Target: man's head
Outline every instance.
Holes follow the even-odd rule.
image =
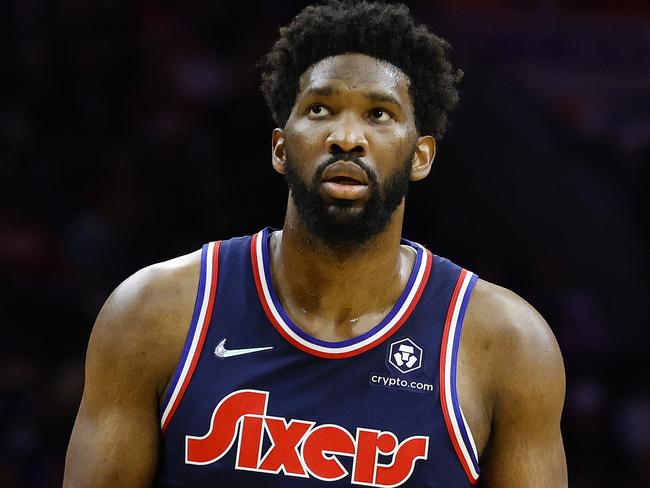
[[[385,228],[406,194],[409,180],[419,180],[428,174],[435,152],[435,143],[444,133],[448,113],[457,103],[458,95],[455,85],[462,74],[452,68],[445,56],[448,44],[429,32],[424,26],[416,26],[405,5],[332,0],[324,5],[307,7],[287,26],[281,29],[281,37],[261,63],[263,92],[278,127],[273,133],[273,160],[275,168],[286,176],[291,191],[290,198],[304,224],[316,235],[327,242],[346,246],[363,244]]]

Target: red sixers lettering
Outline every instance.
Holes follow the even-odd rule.
[[[336,456],[353,457],[352,483],[369,486],[390,487],[401,485],[411,476],[417,459],[427,459],[429,438],[424,436],[409,437],[400,443],[394,433],[368,429],[358,428],[355,437],[343,427],[333,424],[315,426],[314,422],[270,416],[266,415],[269,393],[265,391],[251,390],[240,390],[230,394],[220,401],[212,415],[209,431],[202,437],[186,436],[186,463],[200,465],[210,464],[222,458],[232,447],[237,438],[236,469],[303,477],[311,476],[324,481],[333,481],[345,478],[349,473]],[[272,444],[268,451],[262,454],[263,437],[266,432]],[[378,454],[392,457],[392,462],[388,464],[377,463]]]

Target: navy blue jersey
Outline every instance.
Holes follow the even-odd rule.
[[[477,483],[479,471],[476,448],[458,401],[456,387],[456,362],[463,318],[476,276],[443,258],[435,256],[419,244],[404,240],[402,244],[413,248],[417,255],[408,283],[394,307],[378,325],[355,338],[339,342],[324,341],[308,335],[291,321],[274,291],[269,264],[269,228],[255,235],[207,244],[202,251],[200,280],[194,313],[181,359],[161,407],[162,446],[157,479],[158,486],[225,487],[399,486],[455,488]]]

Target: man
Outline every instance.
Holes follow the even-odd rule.
[[[278,127],[272,134],[272,167],[286,177],[290,191],[283,230],[266,229],[254,235],[205,245],[201,251],[141,270],[117,288],[98,316],[88,348],[85,390],[69,447],[64,486],[213,486],[467,486],[478,482],[489,487],[566,487],[566,468],[559,424],[564,394],[564,371],[557,344],[544,320],[522,299],[400,237],[408,182],[425,178],[429,172],[450,111],[459,99],[455,86],[460,76],[445,59],[446,43],[414,23],[404,5],[334,2],[307,8],[294,19],[261,64],[264,92]]]

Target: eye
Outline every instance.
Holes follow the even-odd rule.
[[[390,120],[391,116],[389,112],[383,109],[377,108],[370,111],[370,115],[373,120],[380,122],[386,122]]]
[[[324,105],[320,104],[316,104],[309,107],[308,111],[308,115],[312,117],[313,118],[322,118],[330,114],[330,112]]]

